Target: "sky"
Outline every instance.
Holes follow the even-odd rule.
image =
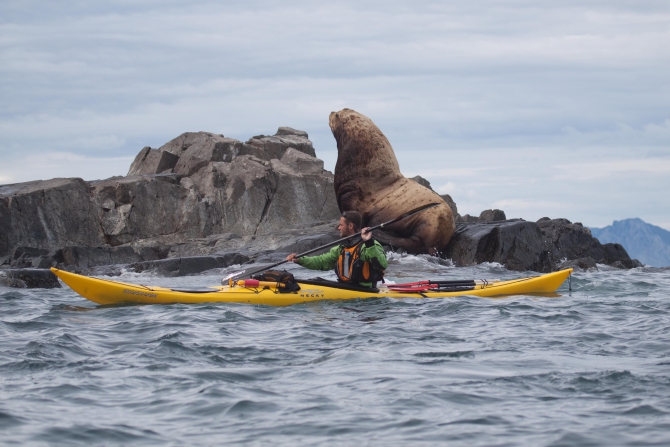
[[[486,208],[504,209],[508,218],[561,217],[596,228],[633,216],[670,230],[670,4],[667,0],[459,1],[230,1],[222,2],[162,0],[62,1],[3,0],[0,6],[0,185],[66,176],[91,180],[126,174],[132,160],[143,146],[158,147],[186,131],[208,131],[245,141],[253,135],[273,135],[280,125],[307,131],[327,169],[333,171],[337,157],[336,143],[328,126],[328,113],[349,107],[370,117],[390,140],[404,176],[422,175],[437,192],[451,194],[461,214],[477,215]]]

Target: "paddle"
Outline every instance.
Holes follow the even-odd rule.
[[[425,210],[439,205],[439,203],[429,203],[416,208],[392,220],[370,227],[366,233],[392,224]],[[232,273],[222,280],[222,284],[229,280],[233,280],[241,275],[248,276],[268,270],[288,262],[287,259],[249,272],[248,269],[241,271]],[[332,247],[355,237],[360,236],[360,232],[355,234],[351,235],[296,255],[296,259],[326,248]]]
[[[500,282],[500,279],[492,279],[488,280],[482,279],[477,279],[475,280],[426,280],[414,282],[391,284],[388,285],[388,287],[422,287],[430,285],[447,286],[464,286],[487,285],[496,282]]]
[[[476,285],[481,285],[485,287],[496,282],[500,282],[499,278],[490,280],[480,279],[478,280],[427,280],[414,282],[395,284],[387,284],[386,287],[391,290],[401,292],[416,292],[418,293],[426,291],[445,291],[472,290]]]

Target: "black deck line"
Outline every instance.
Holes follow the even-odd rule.
[[[172,291],[184,293],[206,293],[219,292],[219,290],[217,289],[189,289],[171,288],[170,290]]]
[[[341,289],[346,290],[358,291],[372,293],[378,293],[380,289],[374,288],[366,287],[358,285],[353,285],[339,282],[335,281],[326,280],[321,278],[313,278],[311,279],[295,279],[299,284],[314,285],[318,285]]]

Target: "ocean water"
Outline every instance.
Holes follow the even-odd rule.
[[[463,297],[444,299],[378,299],[314,303],[281,308],[236,304],[99,306],[82,298],[66,287],[52,290],[0,288],[0,444],[5,445],[372,445],[555,446],[670,445],[670,269],[641,268],[625,271],[599,266],[599,271],[573,274],[571,292],[566,282],[555,295],[494,298]],[[393,255],[388,277],[397,281],[424,278],[512,278],[526,275],[491,264],[456,269],[437,258]],[[225,271],[214,271],[194,277],[166,278],[126,273],[119,280],[148,284],[182,286],[216,285]],[[298,278],[320,274],[292,266]]]

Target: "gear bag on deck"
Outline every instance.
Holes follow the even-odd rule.
[[[267,281],[285,285],[283,287],[279,287],[278,289],[280,293],[296,292],[300,290],[300,286],[296,281],[293,274],[285,270],[269,270],[257,275],[252,276],[252,278],[261,281]]]

